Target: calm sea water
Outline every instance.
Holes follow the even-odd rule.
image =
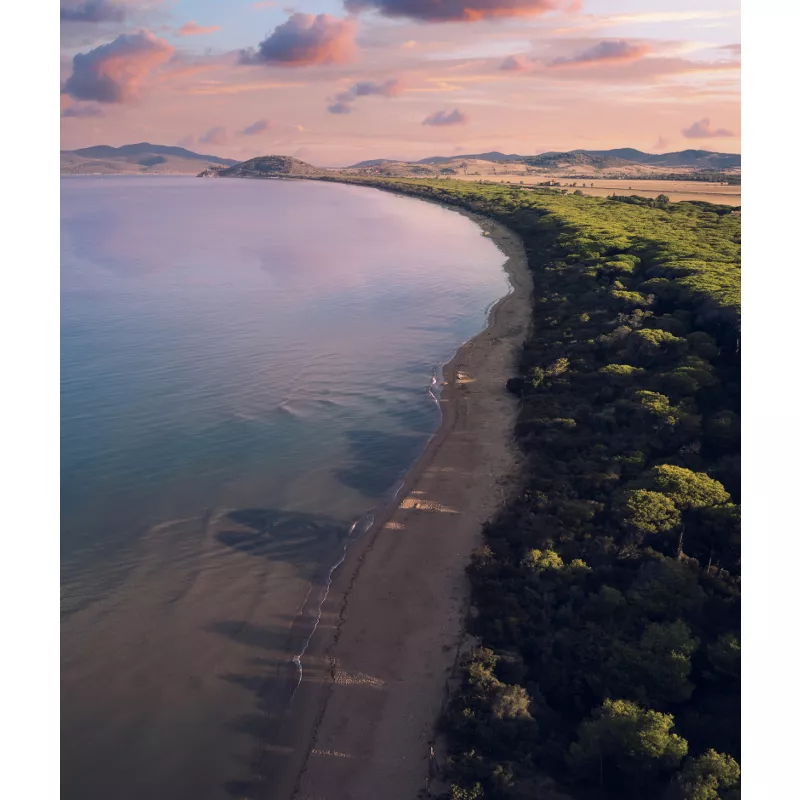
[[[223,660],[253,644],[232,633],[231,621],[272,630],[259,644],[265,662],[298,645],[284,636],[298,614],[313,614],[308,597],[340,555],[352,528],[391,494],[440,421],[431,381],[459,344],[481,330],[490,305],[508,291],[501,252],[465,217],[436,206],[359,187],[315,183],[171,177],[62,178],[62,676],[65,797],[217,797],[246,741],[234,741],[224,715],[249,699],[218,678]],[[195,713],[216,731],[197,734]],[[192,688],[192,706],[178,699]]]

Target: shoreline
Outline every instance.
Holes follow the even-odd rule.
[[[516,418],[516,399],[504,389],[506,380],[516,373],[516,358],[531,324],[532,277],[521,240],[511,230],[489,218],[444,204],[435,204],[475,221],[507,258],[503,266],[511,289],[490,307],[484,330],[460,346],[450,361],[442,367],[441,423],[421,455],[404,476],[402,487],[394,499],[378,510],[368,532],[348,545],[348,556],[333,574],[316,629],[302,657],[303,680],[296,688],[278,747],[266,745],[257,771],[271,798],[409,798],[428,788],[442,756],[430,754],[441,747],[434,729],[465,639],[464,624],[469,608],[469,589],[465,570],[472,552],[480,543],[484,523],[502,503],[505,486],[515,478],[518,455],[511,436]]]

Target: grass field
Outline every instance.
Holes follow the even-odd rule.
[[[697,200],[725,205],[741,206],[741,186],[715,184],[693,181],[656,180],[636,179],[601,179],[588,180],[576,179],[572,176],[542,175],[517,176],[483,174],[478,180],[515,185],[534,185],[546,180],[555,180],[572,191],[578,187],[587,195],[604,197],[615,193],[619,195],[635,194],[643,197],[654,198],[661,194],[667,194],[673,201],[690,200]],[[456,179],[474,182],[477,177],[466,175],[454,175]],[[572,187],[571,183],[577,183],[577,187]]]

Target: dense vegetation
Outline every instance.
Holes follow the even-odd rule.
[[[463,666],[463,681],[443,720],[450,739],[450,798],[680,798],[698,800],[738,797],[740,604],[739,353],[740,220],[725,207],[686,203],[649,204],[474,184],[400,179],[359,181],[457,205],[497,218],[522,235],[535,280],[534,329],[521,357],[520,374],[508,383],[521,399],[516,435],[527,460],[518,495],[485,530],[485,544],[473,557],[470,573],[476,615],[468,623],[480,643]]]

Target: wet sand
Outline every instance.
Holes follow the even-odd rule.
[[[435,769],[430,757],[432,746],[437,764],[444,762],[433,730],[444,701],[447,682],[463,644],[463,624],[468,608],[468,589],[465,571],[471,551],[479,545],[482,527],[513,483],[518,457],[511,438],[516,402],[505,390],[506,379],[514,374],[517,353],[530,325],[531,276],[519,237],[499,224],[475,218],[509,257],[506,267],[514,291],[494,306],[487,329],[462,347],[445,369],[442,426],[405,480],[404,490],[352,549],[343,567],[335,575],[319,628],[304,659],[306,677],[293,700],[292,753],[266,750],[263,776],[265,797],[310,800],[409,800],[425,790]]]

